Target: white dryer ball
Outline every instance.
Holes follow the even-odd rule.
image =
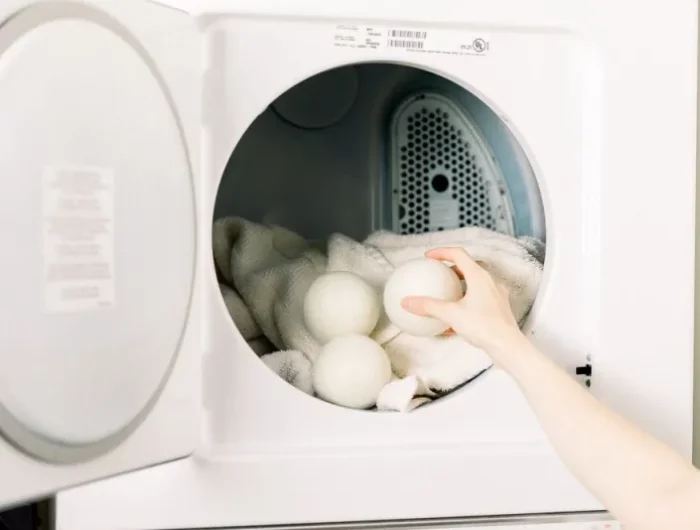
[[[379,292],[357,275],[347,272],[333,272],[322,275],[313,282],[306,294],[303,305],[304,320],[307,328],[315,338],[323,344],[336,337],[355,334],[368,335],[373,331],[377,324],[381,310],[381,302]]]
[[[378,343],[364,335],[349,335],[335,338],[325,345],[314,363],[312,376],[315,391],[319,397],[327,401],[341,406],[358,409],[366,409],[375,405],[381,390],[390,382],[392,375],[391,365],[388,355]]]
[[[446,265],[439,261],[426,258],[419,258],[407,262],[397,268],[390,276],[385,286],[383,298],[384,308],[390,321],[403,331],[412,335],[429,337],[438,335],[449,329],[449,325],[434,318],[415,315],[404,309],[401,304],[403,299],[410,296],[422,296],[451,301],[459,300],[463,295],[463,289],[459,277]]]

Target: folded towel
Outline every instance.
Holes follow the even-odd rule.
[[[482,228],[470,227],[434,233],[403,236],[384,231],[376,232],[361,243],[341,234],[333,234],[324,245],[306,241],[299,235],[278,226],[265,226],[239,218],[231,217],[217,220],[213,228],[213,246],[214,260],[222,281],[220,285],[226,306],[239,331],[272,370],[302,391],[312,394],[311,368],[322,347],[304,326],[302,306],[305,294],[313,281],[324,272],[347,271],[355,273],[380,290],[394,269],[407,261],[423,256],[428,249],[445,246],[462,247],[508,289],[513,312],[520,323],[524,321],[532,305],[540,283],[545,248],[543,243],[533,238],[515,238]],[[383,315],[372,336],[386,349],[396,378],[383,390],[377,405],[378,410],[408,411],[457,388],[485,372],[492,364],[487,354],[458,337],[416,337],[401,332]]]

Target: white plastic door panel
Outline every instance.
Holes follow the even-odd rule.
[[[0,507],[48,494],[63,488],[189,455],[196,445],[199,421],[197,300],[195,294],[196,245],[195,171],[199,97],[198,34],[192,19],[181,11],[140,0],[117,0],[98,2],[3,0],[0,13],[0,322]]]

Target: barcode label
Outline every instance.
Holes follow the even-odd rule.
[[[334,24],[332,28],[332,45],[336,48],[348,50],[385,50],[393,55],[412,54],[438,54],[448,56],[488,56],[490,49],[489,35],[459,30],[414,27],[405,29],[393,27],[346,24]]]
[[[393,38],[406,39],[410,39],[425,40],[427,37],[427,31],[397,30],[389,30],[389,36]]]
[[[402,48],[419,49],[424,49],[424,42],[416,40],[399,40],[392,39],[388,40],[388,47]]]

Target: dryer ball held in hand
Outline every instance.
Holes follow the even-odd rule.
[[[404,309],[401,304],[404,298],[412,296],[422,296],[451,301],[458,301],[463,295],[462,285],[459,278],[451,268],[439,261],[426,258],[419,258],[407,262],[397,268],[390,276],[384,288],[383,302],[386,313],[391,322],[403,331],[412,335],[429,337],[439,335],[449,329],[449,325],[431,317],[418,316]]]
[[[369,335],[374,329],[379,319],[381,308],[381,302],[379,292],[358,276],[349,272],[330,272],[322,275],[313,282],[306,294],[303,305],[303,310],[305,325],[312,335],[320,342],[324,344],[336,337],[355,334],[362,335]]]
[[[363,335],[349,335],[333,339],[324,346],[313,366],[312,378],[316,394],[323,400],[345,407],[359,409],[366,409],[375,405],[380,392],[390,381],[392,376],[391,364],[388,355],[377,342]]]

